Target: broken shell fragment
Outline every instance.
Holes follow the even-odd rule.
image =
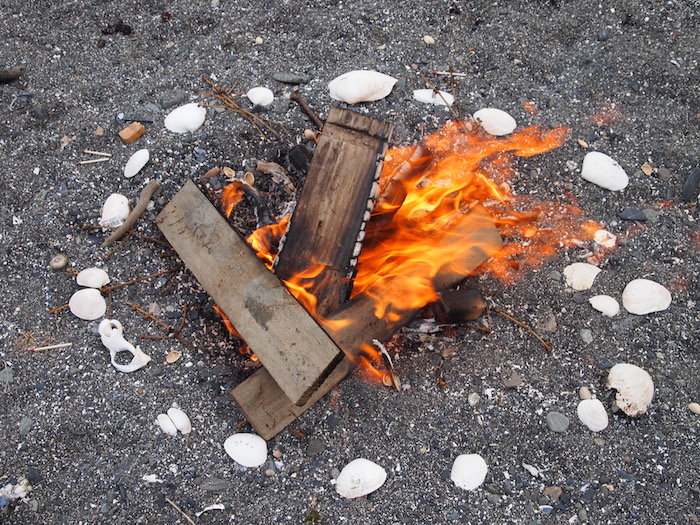
[[[349,104],[356,104],[362,102],[369,102],[382,99],[389,95],[398,79],[372,70],[356,70],[344,74],[337,77],[328,84],[328,88],[333,99],[345,102]]]
[[[480,486],[485,480],[488,470],[485,460],[479,454],[462,454],[456,458],[453,464],[450,477],[457,487],[470,491],[474,490]]]
[[[373,462],[364,458],[357,458],[346,465],[342,470],[336,480],[335,485],[336,491],[343,497],[350,499],[361,497],[377,490],[383,485],[387,477],[385,469]]]
[[[141,351],[139,347],[135,347],[123,338],[123,326],[119,321],[110,319],[104,319],[100,324],[98,329],[103,345],[110,351],[111,363],[118,370],[124,373],[133,372],[147,365],[151,360],[150,356]],[[116,362],[116,357],[119,352],[130,352],[133,356],[132,360],[126,365]]]
[[[77,317],[84,320],[95,320],[103,316],[106,311],[106,302],[98,290],[94,288],[85,288],[74,293],[69,300],[69,307],[71,312]]]
[[[627,311],[633,314],[640,315],[666,310],[670,306],[672,299],[670,292],[663,285],[647,279],[635,279],[626,286],[622,294],[622,299],[623,305]]]
[[[265,107],[269,106],[274,100],[274,96],[273,92],[269,89],[264,87],[254,87],[246,93],[247,98],[255,105]]]
[[[68,257],[65,253],[60,253],[51,258],[49,262],[50,268],[54,270],[60,270],[66,267],[68,263]]]
[[[128,198],[122,194],[114,193],[108,197],[103,205],[101,213],[101,217],[99,222],[101,226],[118,227],[125,221],[130,212]]]
[[[124,168],[124,176],[127,178],[131,178],[138,174],[143,167],[147,164],[150,159],[150,154],[148,149],[140,149],[133,154],[129,159],[126,164]]]
[[[165,359],[167,364],[172,364],[179,360],[181,356],[181,352],[175,350],[168,353],[168,354]]]
[[[513,132],[517,126],[515,119],[506,112],[496,108],[484,108],[473,113],[473,119],[479,121],[483,129],[488,133],[495,136],[502,136],[507,135]]]
[[[177,436],[177,429],[171,418],[165,414],[159,414],[157,417],[157,423],[165,434],[172,436]]]
[[[413,91],[413,98],[418,101],[427,104],[451,106],[454,102],[454,96],[448,92],[442,91],[437,92],[432,89],[418,89]]]
[[[591,288],[596,277],[601,271],[600,269],[593,265],[588,263],[574,263],[564,268],[563,272],[565,279],[567,285],[577,291],[587,290]]]
[[[614,248],[616,244],[616,236],[610,232],[603,229],[595,231],[594,238],[595,243],[607,248]]]
[[[106,271],[95,267],[82,270],[76,277],[76,281],[78,285],[90,288],[94,288],[98,289],[110,282],[110,279]]]
[[[648,372],[638,366],[626,363],[620,363],[615,365],[610,369],[607,381],[606,389],[616,389],[616,403],[619,408],[629,416],[634,417],[645,414],[653,398],[654,390],[654,385],[651,377]]]
[[[584,399],[579,402],[577,409],[577,414],[580,421],[593,432],[599,432],[608,427],[608,415],[601,401],[597,399]]]
[[[594,309],[600,312],[604,315],[608,317],[612,317],[618,314],[620,309],[618,301],[612,297],[607,295],[597,295],[589,299],[589,302]]]
[[[196,103],[189,103],[175,109],[168,114],[164,122],[165,127],[170,131],[181,134],[198,130],[204,122],[206,117],[206,108],[200,106]]]
[[[252,468],[264,464],[267,459],[267,444],[265,440],[256,434],[244,433],[238,433],[228,437],[224,443],[224,448],[226,452],[231,458],[242,466]]]
[[[167,415],[172,421],[175,427],[183,434],[189,434],[192,429],[191,422],[189,418],[185,412],[180,409],[174,407],[167,410]]]
[[[590,152],[584,158],[581,173],[582,178],[599,186],[612,191],[619,191],[627,187],[629,181],[629,177],[621,166],[612,158],[600,152]]]

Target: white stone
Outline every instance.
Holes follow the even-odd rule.
[[[612,191],[619,191],[627,187],[629,180],[628,176],[622,167],[612,158],[600,152],[590,152],[584,158],[581,174],[582,178],[599,186]]]
[[[601,271],[600,269],[595,266],[588,263],[574,263],[564,268],[563,272],[566,284],[577,291],[587,290],[591,288],[596,277]]]
[[[646,279],[635,279],[628,284],[623,291],[622,296],[623,305],[627,311],[633,314],[640,315],[667,310],[672,301],[671,293],[662,284]]]
[[[129,159],[126,164],[124,168],[124,176],[127,178],[131,178],[140,172],[143,167],[147,164],[150,159],[150,154],[148,149],[140,149],[133,154]]]
[[[635,365],[624,363],[618,363],[610,369],[607,381],[606,389],[616,389],[616,404],[629,416],[634,417],[645,414],[653,398],[654,390],[653,380],[647,371]]]
[[[506,112],[496,108],[484,108],[472,114],[474,119],[480,121],[481,125],[486,132],[495,136],[502,136],[507,135],[513,132],[517,126],[515,119]]]
[[[189,103],[175,109],[168,114],[164,122],[165,127],[170,131],[181,134],[198,130],[204,123],[206,116],[206,108],[200,106],[196,103]]]
[[[413,91],[413,98],[421,103],[437,105],[446,105],[451,106],[454,102],[454,98],[452,94],[444,91],[439,91],[439,94],[432,89],[418,89]]]
[[[106,311],[106,302],[98,290],[93,288],[84,288],[74,293],[69,300],[69,308],[72,313],[81,319],[88,320],[95,320],[103,316]]]
[[[608,317],[612,317],[618,314],[620,310],[620,307],[618,301],[612,297],[607,295],[597,295],[590,298],[589,302],[593,308]]]
[[[375,491],[383,485],[387,476],[385,469],[373,462],[364,458],[357,458],[346,465],[342,470],[335,483],[335,490],[342,496],[349,499],[356,498],[369,494]]]
[[[85,287],[98,289],[104,286],[110,282],[109,274],[102,269],[93,267],[82,270],[76,277],[77,284]]]
[[[254,87],[246,93],[247,98],[255,105],[266,107],[270,105],[274,100],[274,93],[270,89],[263,87]]]
[[[126,196],[117,193],[113,193],[106,199],[101,211],[100,225],[103,226],[118,227],[125,221],[128,216],[130,211],[129,202]]]
[[[608,415],[601,401],[597,399],[585,399],[580,401],[577,407],[577,413],[579,420],[593,432],[599,432],[608,427]]]
[[[244,433],[238,433],[228,437],[224,443],[224,448],[227,454],[235,461],[242,466],[251,468],[263,465],[267,459],[267,444],[265,440],[256,434]]]
[[[177,436],[177,429],[173,422],[169,416],[165,414],[159,414],[157,417],[157,423],[165,434],[172,436]]]
[[[488,470],[485,460],[479,454],[462,454],[456,458],[453,464],[450,477],[457,487],[470,491],[475,489],[482,485],[485,480]]]
[[[185,412],[180,409],[174,407],[167,410],[167,415],[172,421],[176,428],[183,434],[189,434],[192,429],[191,422],[189,418]]]
[[[379,72],[370,70],[356,70],[344,74],[337,77],[328,84],[328,88],[333,99],[345,102],[349,104],[356,104],[362,102],[369,102],[379,100],[389,95],[397,81],[397,79]]]

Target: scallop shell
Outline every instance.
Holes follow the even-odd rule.
[[[167,129],[173,132],[181,134],[198,130],[204,122],[206,118],[206,108],[200,106],[196,103],[189,103],[175,109],[168,114],[165,119],[164,124]]]
[[[666,310],[670,306],[672,299],[670,292],[662,285],[654,281],[646,279],[635,279],[626,286],[622,294],[622,299],[623,305],[627,311],[633,314],[640,315]]]
[[[90,288],[94,288],[98,289],[110,282],[110,278],[106,271],[95,267],[82,270],[76,277],[76,281],[78,285]]]
[[[599,432],[605,429],[608,425],[608,415],[601,401],[597,399],[584,399],[579,402],[577,409],[577,413],[579,420],[593,432]]]
[[[157,423],[165,434],[172,436],[177,436],[177,429],[173,421],[168,415],[164,414],[159,414],[157,417]]]
[[[127,197],[121,194],[113,193],[105,201],[102,207],[100,222],[100,225],[105,226],[121,226],[128,216],[130,211],[129,204]]]
[[[269,89],[264,87],[254,87],[246,93],[247,98],[255,105],[266,107],[270,105],[274,100],[274,96],[273,92]]]
[[[387,477],[385,469],[373,462],[364,458],[357,458],[346,465],[342,470],[335,483],[335,489],[341,496],[349,499],[356,498],[372,493],[381,487],[384,483]]]
[[[337,77],[328,84],[328,88],[333,99],[345,102],[349,104],[355,104],[361,102],[368,102],[382,99],[389,95],[398,79],[372,70],[356,70],[344,74]]]
[[[257,467],[265,463],[267,459],[267,444],[265,440],[258,435],[247,433],[237,433],[227,438],[224,444],[224,448],[227,454],[236,462],[245,467]]]
[[[482,128],[488,133],[495,136],[500,136],[507,135],[513,132],[517,126],[515,119],[506,112],[496,108],[484,108],[475,112],[473,115],[474,120],[480,121]]]
[[[601,271],[600,269],[595,266],[588,263],[574,263],[564,268],[563,272],[565,279],[567,285],[577,291],[586,290],[591,288],[596,277]]]
[[[147,164],[150,159],[150,154],[148,149],[140,149],[133,154],[129,159],[126,164],[124,168],[124,177],[129,178],[133,177],[140,172],[143,167]]]
[[[485,460],[479,454],[462,454],[456,458],[453,464],[450,477],[457,487],[470,491],[479,487],[485,480],[488,470]]]
[[[629,177],[621,166],[612,158],[600,152],[590,152],[584,158],[581,174],[582,178],[599,186],[612,191],[619,191],[627,187],[629,181]]]
[[[172,421],[175,427],[183,434],[189,434],[192,429],[191,422],[189,418],[185,412],[180,409],[174,407],[167,410],[167,415]]]
[[[106,311],[106,302],[98,290],[93,288],[84,288],[74,293],[69,300],[69,307],[71,312],[78,318],[86,320],[95,320],[103,316]]]
[[[620,309],[618,301],[612,297],[607,295],[597,295],[590,298],[589,302],[593,308],[608,317],[612,317],[618,314]]]
[[[654,390],[654,385],[651,376],[644,370],[638,366],[626,363],[618,363],[610,369],[607,381],[606,389],[616,389],[616,404],[629,416],[634,417],[645,414],[653,398]]]
[[[454,96],[446,91],[439,91],[439,94],[432,89],[419,89],[413,91],[413,98],[418,101],[426,104],[441,105],[446,105],[451,106],[454,102]]]

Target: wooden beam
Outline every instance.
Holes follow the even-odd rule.
[[[334,342],[258,258],[243,238],[239,236],[192,182],[188,181],[157,217],[157,224],[180,257],[207,292],[228,317],[292,404],[304,404],[342,358],[342,354]]]

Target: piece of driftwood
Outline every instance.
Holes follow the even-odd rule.
[[[393,126],[348,110],[334,107],[330,111],[314,154],[311,166],[286,234],[274,271],[280,280],[287,280],[311,268],[319,268],[320,272],[307,291],[318,298],[315,310],[317,316],[322,317],[333,311],[348,298],[364,232],[378,188],[377,181]]]
[[[207,292],[228,317],[292,404],[304,404],[342,358],[342,353],[332,340],[272,273],[266,268],[243,238],[238,235],[216,209],[192,182],[188,181],[158,215],[157,224],[180,257]]]
[[[320,399],[353,370],[355,359],[363,345],[371,345],[374,339],[384,342],[391,338],[396,331],[410,321],[420,308],[401,311],[390,307],[382,318],[376,318],[375,313],[378,293],[391,294],[393,290],[404,294],[412,292],[405,287],[404,277],[397,277],[388,282],[377,283],[349,301],[327,318],[323,325],[337,344],[345,351],[346,355],[304,405],[298,406],[286,399],[283,392],[266,369],[260,369],[233,390],[231,394],[238,404],[246,418],[262,438],[269,439],[281,431]],[[500,234],[483,207],[475,207],[465,219],[455,226],[455,233],[464,241],[456,246],[451,261],[447,261],[432,280],[435,289],[441,291],[451,288],[495,253],[502,245]],[[382,293],[376,290],[381,285]]]

